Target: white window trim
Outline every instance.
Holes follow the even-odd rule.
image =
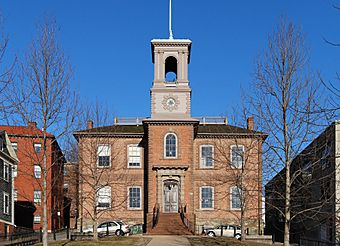
[[[205,169],[213,169],[214,167],[214,145],[208,144],[203,144],[205,145],[200,145],[200,168]],[[212,147],[212,166],[207,166],[203,165],[202,158],[202,147]]]
[[[38,164],[34,164],[34,178],[37,179],[41,179],[42,175],[42,169],[40,165]],[[36,176],[36,172],[35,167],[39,167],[40,169],[40,177],[38,177]]]
[[[212,186],[201,186],[200,189],[200,198],[199,202],[200,206],[200,210],[214,210],[214,187]],[[202,208],[202,188],[211,188],[212,190],[212,208]]]
[[[41,216],[39,215],[34,215],[33,222],[35,224],[40,224],[41,222]],[[35,218],[39,218],[39,222],[35,220]]]
[[[96,209],[99,210],[108,210],[112,209],[112,187],[108,185],[107,185],[105,186],[104,186],[99,189],[98,190],[96,193]],[[98,204],[98,200],[99,196],[98,194],[100,189],[105,188],[107,187],[110,187],[110,203],[109,207],[99,207]]]
[[[3,161],[3,180],[7,182],[9,182],[10,176],[11,176],[10,173],[11,171],[9,163],[8,163],[5,161]],[[5,172],[7,166],[7,179],[5,176]]]
[[[233,186],[231,187],[230,188],[230,210],[236,211],[240,211],[241,209],[241,205],[242,207],[241,201],[240,202],[240,208],[233,208],[232,204],[233,192],[233,188],[237,188],[239,189],[241,188],[237,186]],[[241,193],[240,195],[240,200],[241,200]]]
[[[243,166],[244,168],[245,160],[244,156],[245,154],[245,149],[244,145],[231,145],[230,148],[230,164],[231,168],[236,169],[242,169]],[[241,167],[235,167],[233,164],[232,156],[233,150],[232,152],[233,147],[238,147],[236,148],[242,147],[243,153],[243,161]]]
[[[9,193],[5,192],[3,192],[3,213],[7,215],[9,215],[10,211],[10,198]],[[5,201],[5,197],[7,196],[8,200],[8,208],[7,206],[8,211],[6,211]]]
[[[96,154],[96,164],[97,168],[110,168],[111,166],[111,156],[112,152],[111,154],[112,151],[111,144],[99,144],[97,145]],[[99,166],[99,157],[98,150],[99,146],[109,146],[109,165],[107,166]]]
[[[39,205],[43,204],[42,203],[42,191],[40,190],[34,190],[33,195],[33,203]],[[40,202],[35,202],[35,193],[38,192],[40,193]]]
[[[177,134],[176,134],[173,132],[169,132],[165,134],[163,141],[163,146],[164,158],[167,159],[177,159],[178,157],[178,139]],[[170,136],[170,134],[174,135],[176,140],[176,155],[174,156],[169,156],[171,157],[166,156],[166,139],[169,134]]]
[[[36,154],[41,153],[42,149],[42,144],[40,143],[35,143],[33,144],[34,150],[34,151]],[[36,146],[39,146],[40,147],[40,151],[38,153],[36,150]]]
[[[142,187],[140,186],[128,186],[127,189],[127,195],[128,193],[127,200],[127,209],[130,210],[141,210],[142,208],[142,201],[143,203],[142,197],[143,199],[142,192]],[[130,207],[130,196],[129,189],[132,188],[139,188],[140,190],[140,207],[136,208],[134,208]]]
[[[139,169],[142,168],[142,147],[138,147],[138,146],[138,144],[131,144],[127,145],[127,168],[135,169]],[[141,165],[137,166],[130,166],[129,163],[129,147],[137,147],[140,149],[140,162],[139,164]]]

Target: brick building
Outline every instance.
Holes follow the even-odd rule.
[[[299,243],[300,239],[311,240],[306,242],[308,244],[316,243],[334,245],[340,243],[340,227],[339,223],[340,211],[339,198],[340,200],[340,175],[339,171],[340,163],[340,121],[335,121],[329,126],[318,136],[298,155],[293,160],[291,166],[291,176],[295,176],[291,186],[291,206],[290,208],[292,220],[290,226],[290,242]],[[284,220],[280,211],[284,211],[284,207],[285,169],[283,169],[267,183],[265,187],[266,205],[266,233],[274,235],[277,241],[283,241],[284,224]]]
[[[261,157],[262,143],[267,135],[254,131],[254,119],[249,117],[246,128],[228,125],[226,119],[193,118],[190,113],[191,105],[191,91],[188,78],[188,66],[190,61],[191,41],[186,39],[159,39],[151,41],[152,53],[152,60],[154,64],[154,78],[151,90],[151,117],[130,122],[115,119],[115,125],[93,128],[93,123],[89,120],[88,129],[74,133],[79,145],[80,197],[80,226],[86,227],[92,224],[94,220],[122,219],[130,223],[143,223],[147,232],[155,231],[155,217],[160,219],[168,213],[178,217],[181,210],[189,222],[190,228],[198,232],[201,225],[214,225],[223,223],[240,224],[241,206],[245,208],[245,225],[250,233],[260,233],[262,229],[261,211],[262,205],[262,162]],[[247,187],[247,202],[242,205],[240,182],[241,172],[243,176],[242,182],[244,193]]]
[[[37,126],[35,122],[29,122],[27,126],[0,126],[0,130],[5,130],[11,140],[13,149],[15,150],[19,161],[16,168],[14,176],[14,192],[16,208],[15,219],[16,225],[25,227],[32,226],[34,230],[39,230],[42,226],[43,221],[42,218],[43,209],[42,205],[43,199],[43,175],[42,171],[43,161],[43,132]],[[48,226],[48,230],[61,228],[63,224],[63,165],[65,161],[58,143],[52,134],[46,133],[47,137],[47,147],[46,151],[48,172],[47,173],[48,197],[47,202]],[[32,214],[34,212],[32,224]]]
[[[13,168],[18,162],[16,154],[12,147],[11,143],[5,131],[0,131],[0,235],[4,235],[5,237],[13,230],[14,222],[14,197],[13,195],[14,187]]]

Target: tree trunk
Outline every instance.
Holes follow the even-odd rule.
[[[47,208],[47,165],[46,146],[46,133],[44,129],[43,150],[43,194],[43,246],[47,246],[48,244],[48,227]]]

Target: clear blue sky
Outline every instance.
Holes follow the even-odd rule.
[[[152,84],[153,76],[150,42],[152,38],[168,38],[168,0],[48,0],[0,0],[0,9],[5,19],[5,29],[10,36],[10,52],[21,55],[27,48],[35,33],[35,23],[45,15],[54,15],[60,28],[60,41],[74,68],[74,79],[77,88],[85,99],[95,101],[96,97],[110,107],[113,116],[123,117],[150,116],[150,97],[149,90]],[[173,29],[175,38],[188,38],[193,41],[191,61],[189,68],[189,77],[192,90],[192,116],[232,114],[231,108],[240,104],[240,87],[246,88],[251,81],[256,57],[266,45],[267,37],[283,15],[300,26],[306,35],[306,40],[311,52],[311,67],[321,71],[327,80],[333,79],[340,70],[340,50],[325,43],[323,37],[335,42],[340,42],[340,11],[333,9],[332,4],[340,5],[340,1],[318,0],[245,0],[241,1],[221,0],[173,0]]]

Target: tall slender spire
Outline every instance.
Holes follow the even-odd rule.
[[[169,39],[173,39],[172,24],[172,0],[169,0]]]

